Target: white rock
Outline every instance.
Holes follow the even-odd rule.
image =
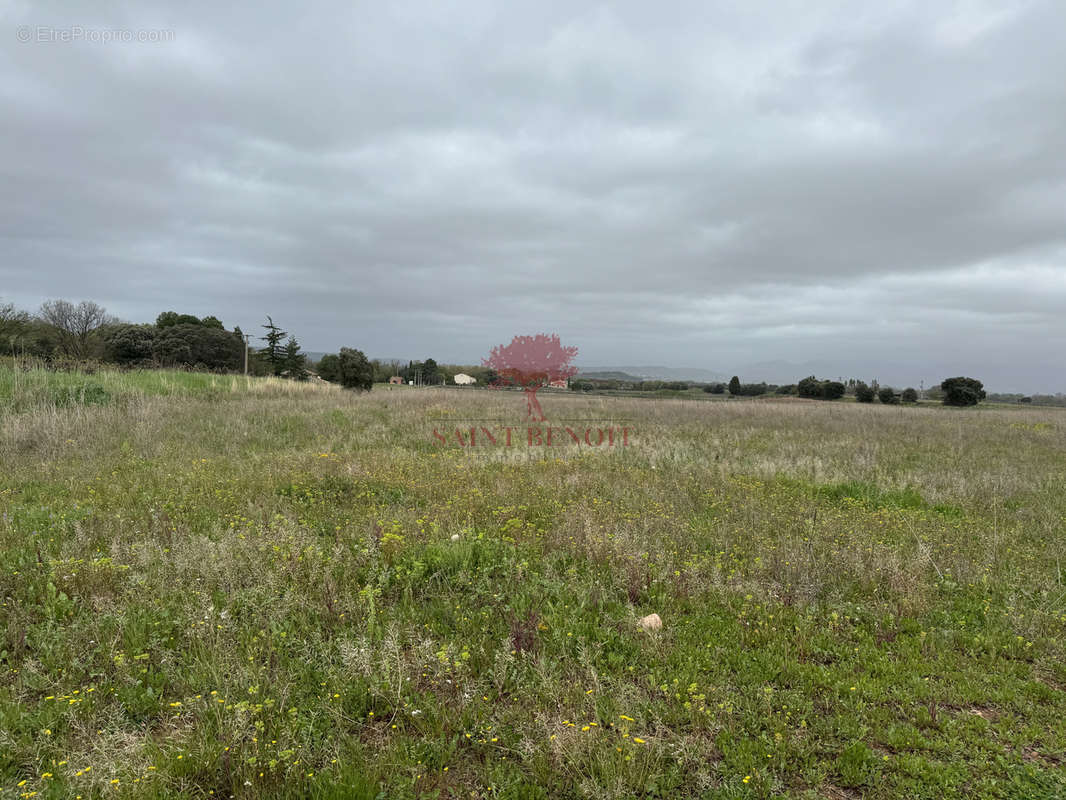
[[[454,534],[450,537],[452,542],[456,542],[460,540],[460,538],[459,534]]]
[[[653,613],[639,619],[640,626],[646,631],[656,631],[662,629],[662,621],[658,614]]]

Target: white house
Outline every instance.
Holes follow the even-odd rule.
[[[457,385],[471,385],[476,383],[477,379],[465,373],[459,373],[454,376],[454,383]]]

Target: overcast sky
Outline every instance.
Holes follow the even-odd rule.
[[[214,316],[252,331],[268,312],[311,351],[357,346],[369,354],[472,363],[517,333],[557,332],[586,365],[657,364],[756,374],[764,362],[812,364],[833,373],[916,385],[964,372],[999,390],[1066,390],[1066,47],[1066,7],[1060,2],[613,2],[499,0],[261,3],[240,10],[212,2],[0,2],[0,171],[0,298],[32,310],[46,298],[93,299],[130,321],[150,321],[163,309]],[[104,41],[116,29],[157,41]]]

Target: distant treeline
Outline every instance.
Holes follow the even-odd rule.
[[[987,395],[980,380],[961,376],[945,379],[939,386],[925,391],[923,397],[913,386],[901,389],[879,384],[876,380],[869,383],[853,378],[846,381],[821,379],[811,375],[794,384],[744,383],[735,375],[728,383],[716,382],[708,383],[679,381],[607,379],[587,377],[575,379],[570,382],[570,390],[579,392],[610,391],[679,393],[698,389],[710,394],[734,397],[785,396],[831,401],[850,396],[860,403],[907,404],[927,400],[939,401],[946,405],[963,406],[975,405],[986,398],[996,402],[1012,402],[1045,405],[1066,405],[1066,395]]]
[[[452,385],[458,372],[472,376],[480,387],[493,384],[499,378],[494,370],[481,366],[439,365],[432,357],[422,361],[370,360],[356,348],[342,348],[338,353],[325,355],[316,363],[309,360],[295,337],[283,330],[268,315],[260,336],[247,335],[237,325],[229,331],[220,318],[164,311],[150,324],[127,323],[110,316],[104,308],[90,301],[49,300],[35,314],[0,302],[0,354],[37,358],[58,368],[73,365],[110,364],[129,368],[162,367],[269,375],[299,380],[319,378],[357,389],[369,389],[374,382],[384,383],[394,379],[419,386]],[[794,384],[744,383],[736,375],[727,383],[629,379],[621,377],[587,377],[570,380],[569,389],[580,392],[611,391],[678,393],[693,390],[734,397],[789,396],[832,401],[851,395],[859,403],[916,403],[922,398],[959,406],[974,405],[987,397],[981,381],[966,377],[950,378],[920,395],[912,386],[899,390],[873,382],[820,379],[811,375]],[[1066,394],[1053,395],[991,394],[986,399],[997,402],[1066,407]]]
[[[174,311],[160,312],[154,323],[138,324],[118,320],[93,301],[74,303],[64,300],[49,300],[35,314],[15,308],[11,303],[0,304],[0,354],[35,359],[58,369],[70,368],[89,369],[95,364],[132,368],[179,368],[216,372],[244,372],[258,376],[272,375],[303,381],[315,376],[298,340],[275,324],[269,315],[259,336],[244,333],[237,325],[231,330],[216,316],[199,317]],[[360,350],[342,347],[340,353],[327,357],[333,359],[330,379],[351,388],[370,389],[373,367]]]

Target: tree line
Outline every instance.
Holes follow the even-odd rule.
[[[48,300],[34,313],[18,309],[11,303],[0,304],[0,354],[38,359],[57,368],[98,363],[128,368],[182,368],[221,372],[245,372],[257,376],[275,376],[301,381],[313,378],[312,365],[295,337],[278,326],[268,314],[262,335],[254,338],[263,346],[252,347],[253,337],[235,326],[230,331],[217,316],[198,317],[192,314],[164,311],[150,324],[127,323],[108,314],[105,308],[91,301]],[[352,389],[370,390],[374,379],[374,368],[360,349],[342,347],[339,353],[324,357],[327,374],[319,376]]]
[[[296,339],[267,316],[262,335],[255,338],[263,346],[251,348],[252,337],[236,326],[230,331],[218,317],[163,311],[152,324],[135,324],[118,320],[93,301],[48,300],[34,314],[0,302],[0,354],[39,358],[56,366],[96,361],[126,367],[166,367],[270,375],[301,381],[316,377],[354,389],[369,390],[375,382],[386,382],[396,376],[406,383],[430,386],[451,383],[460,370],[476,378],[481,386],[493,384],[498,376],[491,368],[439,365],[432,357],[421,361],[369,360],[361,350],[345,347],[312,365]],[[618,390],[653,392],[679,392],[697,388],[711,394],[750,398],[769,394],[832,401],[851,393],[859,403],[906,404],[918,402],[918,393],[912,386],[901,390],[853,379],[847,381],[820,379],[812,374],[794,384],[742,383],[735,374],[728,383],[698,383],[660,380],[632,381],[590,378],[570,380],[571,391]],[[973,406],[988,397],[980,380],[961,376],[946,379],[927,394],[949,406]],[[1010,401],[1056,404],[1060,396],[1009,396]]]
[[[794,384],[743,383],[738,376],[733,376],[728,383],[719,382],[703,383],[679,381],[631,381],[597,378],[577,378],[570,382],[570,390],[586,392],[601,390],[647,391],[686,391],[699,388],[705,393],[735,397],[754,397],[767,395],[786,396],[831,401],[851,395],[860,403],[913,404],[919,401],[918,391],[911,386],[900,390],[887,386],[881,386],[876,380],[869,384],[852,378],[847,381],[820,379],[811,374]],[[981,381],[966,377],[944,379],[939,388],[928,391],[929,399],[936,399],[947,405],[962,406],[975,405],[987,397]],[[1032,398],[1018,396],[1017,402],[1032,402]]]

